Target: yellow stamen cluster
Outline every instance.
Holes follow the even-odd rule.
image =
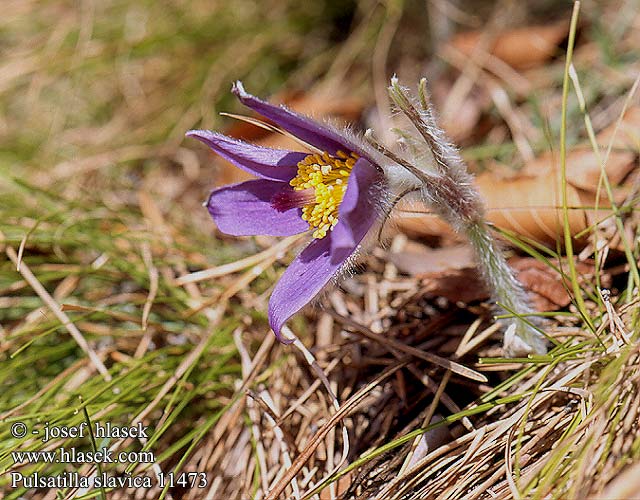
[[[323,238],[338,223],[338,208],[346,192],[348,179],[352,169],[359,156],[354,153],[348,154],[338,151],[334,157],[325,152],[321,154],[311,154],[298,163],[297,175],[289,183],[296,190],[314,189],[315,201],[302,206],[302,219],[308,222],[310,229],[316,228],[312,237],[319,239]]]

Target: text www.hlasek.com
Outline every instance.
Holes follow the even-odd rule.
[[[114,451],[103,448],[97,451],[80,451],[73,447],[68,449],[61,447],[55,450],[23,451],[15,451],[11,452],[12,457],[14,464],[29,463],[155,463],[155,458],[154,453],[150,451],[124,451],[116,453]]]

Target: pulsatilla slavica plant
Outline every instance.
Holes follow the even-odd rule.
[[[506,322],[505,349],[509,355],[546,352],[545,338],[532,324],[521,317],[531,312],[525,293],[506,262],[499,245],[485,221],[482,203],[463,160],[437,124],[424,80],[420,81],[418,97],[414,98],[393,77],[388,93],[396,106],[411,122],[413,130],[402,130],[402,138],[412,146],[397,154],[376,142],[369,130],[363,139],[349,130],[341,131],[291,111],[284,107],[272,105],[247,93],[239,81],[231,89],[242,103],[269,120],[297,139],[308,151],[289,151],[256,146],[211,131],[191,130],[186,134],[201,141],[222,157],[258,178],[220,188],[211,193],[206,205],[218,227],[224,233],[238,236],[253,235],[287,236],[305,232],[310,233],[311,241],[288,267],[275,287],[269,302],[269,323],[279,340],[286,342],[281,332],[286,321],[311,301],[317,294],[351,267],[362,249],[375,242],[381,228],[395,203],[404,195],[418,196],[457,231],[465,235],[474,249],[481,273],[499,306],[516,314]]]

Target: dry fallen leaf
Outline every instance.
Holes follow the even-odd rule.
[[[567,283],[563,284],[557,272],[556,272],[548,266],[530,257],[517,257],[510,259],[509,263],[516,271],[519,280],[525,287],[529,291],[529,295],[536,310],[541,311],[552,311],[560,308],[565,307],[571,303],[571,297],[567,290]]]
[[[553,56],[556,52],[560,43],[568,35],[568,24],[564,21],[549,25],[525,27],[499,33],[489,42],[488,50],[491,54],[517,69],[524,69],[539,65]],[[468,56],[472,56],[475,48],[486,34],[482,31],[471,31],[455,35],[449,43],[456,49]]]
[[[545,243],[554,243],[563,233],[562,212],[557,207],[561,207],[561,194],[558,188],[559,183],[554,183],[551,177],[520,177],[509,179],[498,178],[491,172],[480,174],[476,179],[476,185],[485,202],[487,219],[497,226]],[[401,203],[397,223],[403,230],[418,236],[451,236],[452,232],[448,225],[436,216],[428,213],[426,207],[417,204],[413,207],[407,203]],[[569,225],[573,235],[587,228],[587,219],[583,210],[578,208],[569,212]],[[580,207],[580,200],[577,190],[571,186],[567,186],[568,204],[572,207]],[[407,210],[414,213],[403,214]]]
[[[522,170],[507,178],[499,168],[477,175],[476,185],[485,202],[488,220],[499,227],[547,244],[553,243],[562,237],[563,231],[561,176],[557,156],[551,153],[545,153],[527,163]],[[569,227],[572,235],[580,233],[594,222],[608,216],[610,203],[602,186],[600,188],[599,211],[594,210],[601,172],[600,159],[589,146],[580,146],[567,153],[567,204],[569,208]],[[452,232],[446,223],[428,212],[427,208],[418,203],[411,204],[403,202],[399,204],[398,225],[408,233],[419,236],[452,236]],[[621,184],[637,164],[634,152],[617,150],[611,152],[604,167],[609,180],[614,187],[614,202],[621,203],[628,194],[630,187]]]
[[[605,151],[600,152],[600,158],[596,155],[591,147],[585,146],[576,148],[568,152],[566,159],[566,170],[568,183],[577,188],[594,193],[597,188],[601,173],[600,161],[604,161]],[[630,151],[611,151],[606,163],[605,168],[609,181],[614,186],[622,182],[634,166],[635,154]],[[544,153],[537,158],[527,163],[522,171],[523,174],[534,176],[547,176],[559,171],[559,161],[556,154]]]
[[[613,141],[613,148],[624,149],[630,150],[637,154],[640,150],[640,106],[633,106],[626,110],[619,127],[616,120],[600,132],[597,137],[599,145],[604,148],[608,147],[611,140],[618,126],[617,132]]]
[[[496,179],[489,171],[477,177],[476,182],[488,209],[487,217],[493,223],[502,228],[506,228],[539,241],[554,242],[563,234],[563,224],[562,213],[560,209],[562,197],[559,181],[555,182],[553,176],[535,177],[520,177],[512,179]],[[567,186],[567,203],[569,207],[577,207],[569,212],[569,228],[573,235],[586,228],[587,221],[584,212],[580,207],[580,199],[576,190],[571,186]]]
[[[571,287],[567,280],[562,280],[561,275],[546,264],[531,257],[515,257],[509,260],[510,266],[515,269],[519,280],[528,292],[534,306],[537,311],[555,311],[568,306],[571,302],[569,291]],[[593,281],[595,273],[594,264],[577,261],[576,268],[581,282],[588,283]],[[611,275],[600,271],[601,286],[606,287],[611,286]],[[566,271],[568,267],[566,260],[561,267]]]

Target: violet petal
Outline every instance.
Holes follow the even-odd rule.
[[[292,262],[285,271],[276,285],[269,302],[269,323],[279,341],[289,343],[281,335],[281,330],[286,321],[314,298],[339,270],[344,262],[333,262],[330,251],[331,246],[330,235],[322,239],[317,239],[311,242]]]
[[[297,164],[305,158],[309,153],[275,149],[253,145],[215,132],[204,130],[191,130],[185,134],[189,137],[194,137],[208,146],[222,157],[244,170],[261,178],[276,181],[289,182],[297,173]]]
[[[288,319],[310,302],[341,269],[345,263],[352,255],[377,218],[377,209],[371,190],[372,185],[380,181],[380,175],[373,165],[362,157],[354,166],[344,198],[339,210],[339,223],[325,238],[312,241],[293,261],[282,275],[271,296],[269,304],[269,323],[281,343],[285,341],[281,335],[281,328]]]
[[[206,205],[210,213],[221,232],[236,236],[261,235],[286,236],[297,234],[309,229],[308,223],[301,219],[301,211],[298,207],[280,211],[271,206],[271,199],[285,187],[282,182],[259,179],[226,186],[216,190],[211,193]]]
[[[272,121],[303,141],[314,146],[319,149],[333,155],[339,150],[346,153],[355,152],[362,155],[362,151],[348,140],[336,132],[307,117],[294,112],[282,106],[274,106],[246,92],[241,82],[239,81],[234,84],[232,91],[240,100],[243,104]]]
[[[381,175],[369,161],[363,158],[359,158],[354,166],[348,181],[347,189],[338,210],[338,222],[331,232],[331,252],[334,259],[344,261],[344,252],[350,255],[367,233],[376,220],[379,214],[379,208],[376,203],[375,190],[379,189],[378,183],[383,182]]]

